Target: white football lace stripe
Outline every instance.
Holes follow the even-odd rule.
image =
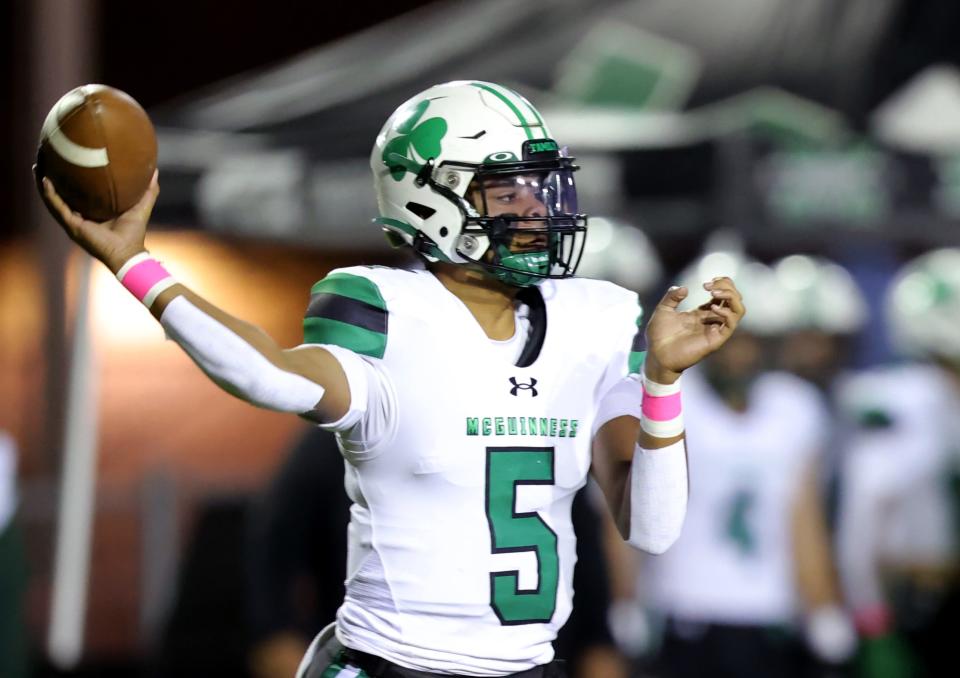
[[[109,162],[107,148],[92,148],[79,145],[68,138],[60,129],[60,119],[84,102],[84,95],[81,88],[76,88],[63,96],[53,107],[46,117],[42,129],[42,137],[46,138],[51,147],[63,158],[72,164],[82,167],[91,168],[108,166]]]

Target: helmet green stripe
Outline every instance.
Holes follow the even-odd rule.
[[[520,124],[523,128],[529,140],[535,138],[531,129],[531,125],[526,119],[515,103],[510,100],[507,96],[493,88],[485,84],[479,83],[473,83],[474,86],[489,92],[494,95],[510,108],[512,112],[516,115]],[[542,122],[537,115],[538,123],[542,126]]]
[[[492,87],[500,89],[505,96],[518,102],[518,109],[522,106],[529,110],[529,111],[536,120],[536,124],[545,127],[543,121],[535,107],[524,97],[517,92],[513,90],[498,84],[493,84]]]
[[[512,93],[524,103],[533,115],[537,122],[537,124],[543,128],[544,132],[543,136],[548,136],[546,130],[546,126],[537,110],[529,101],[512,90],[508,90]]]

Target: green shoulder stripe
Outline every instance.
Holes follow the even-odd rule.
[[[643,311],[641,306],[635,322],[637,329],[632,342],[631,349],[628,360],[629,374],[636,374],[640,373],[646,354],[645,338],[643,328]]]
[[[310,294],[323,293],[335,294],[365,302],[377,308],[385,310],[386,304],[376,284],[367,278],[349,273],[337,272],[327,276],[313,285]]]
[[[333,344],[370,357],[382,358],[385,352],[388,327],[388,315],[385,302],[376,284],[365,277],[340,272],[328,276],[313,286],[309,305],[304,320],[304,343]]]
[[[646,355],[646,351],[630,351],[628,362],[630,374],[640,374]]]

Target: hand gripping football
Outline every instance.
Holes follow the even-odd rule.
[[[48,177],[59,194],[70,208],[90,220],[100,222],[115,218],[136,204],[148,187],[157,164],[157,143],[154,128],[145,111],[133,98],[121,91],[104,85],[92,84],[74,88],[56,102],[48,114],[42,128],[37,156],[36,178]]]

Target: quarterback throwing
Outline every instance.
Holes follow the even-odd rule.
[[[486,82],[462,81],[434,86],[403,103],[385,123],[370,154],[381,226],[393,244],[412,248],[427,264],[421,272],[361,266],[335,270],[313,286],[301,346],[284,349],[258,329],[226,313],[173,279],[145,249],[145,229],[159,189],[156,177],[138,205],[111,222],[93,223],[71,212],[44,178],[43,199],[71,238],[115,272],[205,373],[230,393],[255,405],[296,414],[336,432],[347,465],[346,488],[352,502],[346,596],[335,623],[318,636],[301,665],[300,676],[559,676],[550,644],[571,610],[575,539],[570,520],[571,499],[592,472],[625,539],[640,549],[662,553],[678,536],[686,507],[687,481],[679,380],[681,373],[726,342],[744,313],[740,295],[728,277],[704,282],[713,300],[691,311],[677,311],[688,290],[670,288],[644,324],[636,294],[610,283],[574,277],[587,233],[587,216],[578,210],[574,174],[578,168],[528,101],[508,88]]]

